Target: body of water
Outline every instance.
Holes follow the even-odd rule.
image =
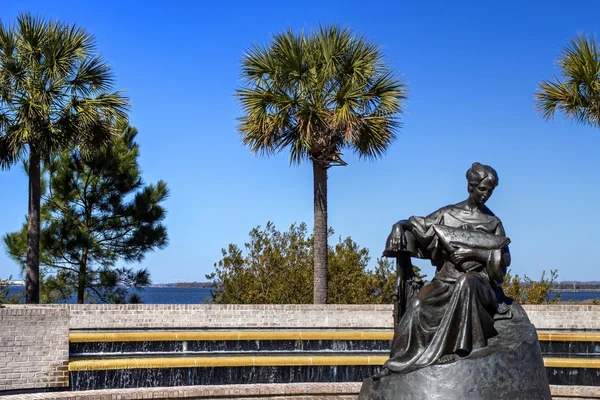
[[[148,287],[141,290],[130,290],[134,293],[137,293],[141,298],[143,303],[148,304],[203,304],[212,301],[211,288],[198,288],[176,287]],[[24,286],[11,286],[9,289],[9,296],[24,291]],[[74,295],[67,303],[75,304],[78,301]]]
[[[207,288],[162,287],[149,287],[139,291],[135,291],[140,295],[144,304],[202,304],[211,302],[212,298],[211,293],[211,289]],[[558,293],[554,292],[553,295],[561,294],[563,302],[573,301],[577,302],[589,300],[600,299],[600,290],[598,291],[565,291]],[[11,286],[9,289],[9,295],[16,294],[24,290],[24,286]],[[76,298],[75,296],[70,299],[68,303],[76,303]]]
[[[571,301],[578,302],[597,299],[600,300],[600,291],[562,291],[560,292],[552,292],[551,296],[561,295],[561,302],[566,302]]]

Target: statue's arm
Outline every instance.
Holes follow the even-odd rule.
[[[420,217],[414,216],[407,219],[398,221],[392,226],[392,230],[386,242],[386,248],[384,252],[384,256],[391,256],[400,251],[407,250],[413,253],[422,255],[417,250],[418,244],[415,237],[422,237],[434,223],[439,223],[441,215],[446,211],[447,207],[436,210],[436,211],[425,217]]]
[[[407,241],[406,237],[405,232],[410,232],[412,229],[412,225],[409,220],[400,220],[393,225],[391,232],[388,236],[386,243],[385,249],[383,255],[386,256],[391,256],[397,252],[406,249],[407,245]]]
[[[486,268],[491,281],[501,284],[505,276],[507,267],[511,264],[511,258],[509,249],[507,245],[505,248],[489,251],[488,257],[486,261]],[[502,236],[506,236],[502,223],[500,222],[494,234]]]
[[[413,230],[413,224],[409,221],[411,220],[401,220],[397,222],[392,226],[392,235],[398,236],[398,237],[405,232],[409,232]]]
[[[500,282],[503,280],[507,267],[511,264],[511,258],[508,246],[502,249],[490,250],[467,248],[458,248],[454,253],[450,255],[450,260],[456,264],[459,264],[466,260],[470,260],[477,261],[487,266],[488,274],[493,281]],[[501,222],[499,222],[494,234],[501,236],[506,236],[504,229]]]
[[[511,257],[510,252],[508,246],[506,246],[502,251],[502,258],[501,262],[503,267],[505,268],[511,265]],[[505,231],[501,222],[500,222],[496,230],[495,234],[501,236],[506,236],[506,235]]]

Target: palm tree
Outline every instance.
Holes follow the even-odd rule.
[[[129,101],[118,92],[112,92],[113,79],[109,67],[95,51],[94,37],[79,27],[58,22],[51,22],[26,14],[20,14],[14,26],[0,24],[0,167],[7,169],[16,161],[28,157],[29,195],[27,236],[26,303],[39,303],[39,263],[41,163],[51,155],[77,145],[83,153],[108,143],[115,135],[114,128],[116,121],[125,120]]]
[[[571,40],[568,46],[563,49],[561,56],[557,60],[562,78],[557,77],[552,81],[545,80],[540,83],[539,90],[535,95],[538,111],[544,119],[549,119],[558,111],[562,112],[567,118],[596,127],[600,127],[600,49],[594,36],[588,39],[585,35],[580,35],[576,38]]]
[[[244,115],[238,128],[244,142],[253,152],[268,156],[289,148],[291,163],[312,162],[314,183],[314,304],[327,303],[327,238],[328,234],[327,215],[327,187],[328,169],[335,165],[347,165],[341,158],[343,149],[351,149],[363,158],[374,159],[384,154],[395,138],[399,125],[398,118],[406,95],[405,86],[385,64],[379,47],[347,29],[331,25],[307,35],[289,30],[274,36],[268,47],[256,45],[242,59],[242,78],[245,85],[235,93],[242,106]]]

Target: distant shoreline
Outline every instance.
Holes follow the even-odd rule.
[[[154,287],[177,288],[201,288],[210,289],[214,288],[214,282],[175,282],[173,283],[160,283],[152,284],[146,287]],[[575,293],[582,292],[580,293],[591,292],[600,292],[600,284],[593,282],[592,287],[584,288],[558,288],[558,287],[550,289],[551,292],[560,293],[567,292],[571,293]],[[18,286],[25,286],[25,283],[22,281],[10,281],[4,283],[11,287]],[[587,282],[583,282],[584,285]]]
[[[145,288],[195,288],[212,289],[214,284],[210,283],[205,284],[201,283],[197,284],[175,283],[168,283],[166,284],[153,284],[139,288],[142,290]],[[8,283],[8,287],[25,287],[24,283]],[[121,287],[127,287],[126,285]]]
[[[212,282],[178,282],[174,283],[161,283],[148,285],[151,287],[163,287],[186,288],[211,288],[214,286]]]
[[[172,285],[166,284],[161,284],[138,289],[129,289],[141,298],[142,303],[149,304],[208,304],[214,302],[213,295],[216,290],[212,287],[182,287],[180,282]],[[555,289],[550,292],[549,299],[559,298],[559,304],[596,304],[600,303],[600,290],[580,289]],[[24,286],[11,286],[7,288],[9,297],[14,295],[23,296]],[[78,301],[76,296],[72,296],[61,303],[74,304]]]

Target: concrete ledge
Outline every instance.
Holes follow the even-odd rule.
[[[112,400],[153,399],[188,398],[200,399],[237,398],[260,398],[295,399],[300,398],[309,400],[313,397],[321,399],[356,399],[360,390],[362,383],[358,382],[350,383],[310,383],[276,384],[232,385],[197,386],[149,388],[99,390],[74,392],[61,392],[3,396],[1,400],[48,400],[52,399],[61,400]]]
[[[565,386],[551,385],[551,392],[554,399],[562,399],[566,400],[573,399],[600,399],[600,387],[594,386]]]
[[[299,383],[297,384],[267,384],[245,385],[199,386],[125,389],[115,390],[100,390],[80,392],[62,392],[10,395],[3,396],[1,400],[113,400],[190,398],[207,400],[224,398],[247,399],[254,399],[258,398],[284,400],[299,399],[356,400],[362,383]],[[551,385],[551,392],[554,399],[567,400],[571,399],[586,400],[600,399],[600,387],[578,386],[561,386]]]

